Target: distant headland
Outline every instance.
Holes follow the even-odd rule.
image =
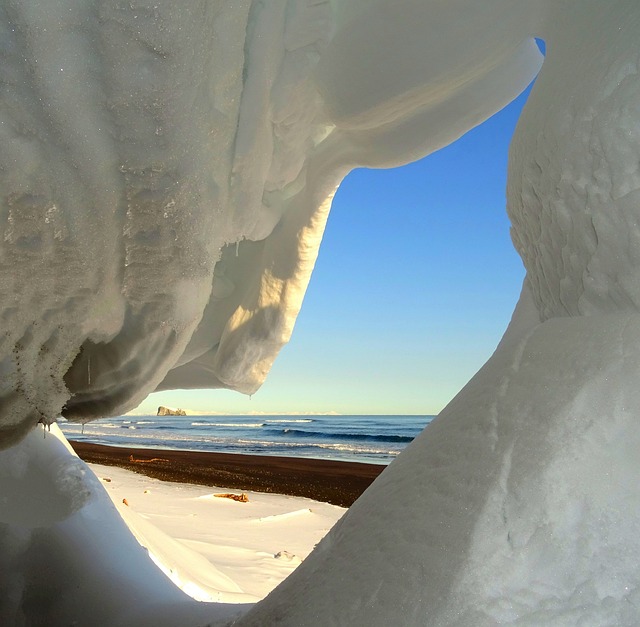
[[[185,410],[177,408],[178,409],[171,409],[164,406],[159,406],[157,412],[157,416],[187,416]]]

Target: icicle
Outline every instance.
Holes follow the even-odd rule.
[[[238,257],[239,255],[239,246],[240,240],[238,240],[237,242],[236,240],[235,256]]]
[[[91,379],[90,360],[90,356],[88,356],[87,363],[88,382],[89,387],[91,384]]]

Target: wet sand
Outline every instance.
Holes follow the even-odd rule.
[[[86,462],[120,467],[161,480],[212,486],[230,489],[255,491],[305,497],[345,507],[349,507],[384,469],[382,465],[298,458],[183,451],[159,449],[114,447],[84,442],[70,441],[71,445],[79,456]]]

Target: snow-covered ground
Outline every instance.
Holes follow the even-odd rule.
[[[0,452],[0,625],[27,627],[33,625],[124,626],[221,624],[245,612],[293,572],[345,512],[343,508],[307,499],[163,482],[113,467],[94,466],[94,472],[76,456],[56,424],[48,431],[32,431],[18,446]],[[218,494],[246,494],[245,502],[214,496]]]
[[[90,467],[103,484],[119,512],[136,537],[166,574],[188,594],[199,600],[232,603],[252,603],[264,597],[294,570],[345,512],[344,508],[303,498],[165,482],[134,473],[120,468],[91,464]],[[215,495],[228,493],[248,496],[246,503]]]

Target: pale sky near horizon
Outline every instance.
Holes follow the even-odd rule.
[[[510,241],[505,195],[508,145],[528,92],[455,143],[418,162],[391,170],[355,170],[345,179],[336,194],[317,263],[290,343],[282,350],[262,388],[252,398],[226,390],[170,391],[153,394],[133,413],[155,413],[159,404],[200,413],[245,414],[256,413],[437,414],[491,355],[506,328],[520,292],[525,270]]]

